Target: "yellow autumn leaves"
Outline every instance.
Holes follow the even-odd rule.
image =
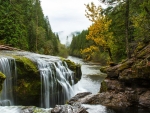
[[[109,32],[109,27],[111,23],[111,20],[109,20],[105,17],[106,16],[102,14],[102,10],[101,6],[96,7],[94,4],[95,3],[93,3],[85,5],[87,9],[86,11],[86,15],[85,15],[92,23],[92,25],[88,28],[89,32],[89,33],[86,37],[87,40],[90,40],[94,42],[91,46],[82,50],[81,49],[81,53],[85,56],[85,60],[90,60],[92,56],[93,53],[101,50],[98,49],[100,48],[104,48],[102,49],[107,50],[108,47],[110,50],[109,46],[111,43],[112,38],[112,34],[113,33]]]

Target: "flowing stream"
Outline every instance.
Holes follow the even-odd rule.
[[[100,64],[91,62],[83,62],[82,59],[70,56],[67,58],[76,63],[81,64],[82,76],[81,80],[76,84],[74,86],[74,74],[68,67],[66,63],[64,63],[57,57],[42,55],[26,52],[16,52],[18,53],[12,52],[13,53],[9,52],[4,54],[15,54],[23,56],[28,58],[37,63],[38,68],[40,72],[41,84],[42,82],[41,89],[41,103],[39,107],[31,106],[18,106],[14,99],[15,95],[12,90],[12,89],[11,85],[16,84],[16,80],[12,82],[11,79],[13,75],[13,78],[17,79],[16,64],[14,59],[10,57],[3,56],[3,53],[0,53],[0,71],[6,75],[7,77],[3,85],[3,89],[2,93],[0,97],[0,113],[50,113],[52,104],[56,105],[58,101],[61,101],[60,104],[65,104],[65,101],[73,96],[78,93],[83,92],[91,92],[94,94],[98,93],[100,89],[100,84],[104,79],[106,76],[106,74],[100,72]],[[88,109],[86,110],[90,113],[150,113],[150,111],[145,109],[134,108],[122,109],[113,109],[100,105],[93,105],[83,104],[83,106]],[[62,87],[63,91],[56,94],[56,88],[58,85]]]
[[[75,93],[83,92],[87,91],[88,92],[92,92],[94,94],[98,93],[100,89],[100,84],[102,81],[106,76],[106,74],[100,72],[100,64],[91,62],[83,62],[83,60],[82,59],[70,56],[67,58],[73,61],[82,65],[81,67],[82,73],[82,77],[80,81],[76,84],[74,85],[74,89]],[[104,106],[100,105],[93,105],[83,104],[84,107],[88,109],[86,110],[90,113],[150,113],[150,110],[149,109],[135,108],[135,107],[120,109],[116,109],[108,108]]]
[[[57,104],[63,104],[75,94],[71,85],[74,85],[74,72],[73,72],[68,68],[67,63],[63,61],[58,57],[37,54],[29,52],[1,51],[0,54],[0,72],[1,72],[6,75],[6,78],[3,84],[2,92],[0,96],[0,105],[5,107],[0,107],[0,113],[10,112],[8,110],[9,108],[11,112],[13,108],[14,113],[19,113],[19,110],[27,108],[25,106],[19,107],[17,107],[18,105],[17,101],[15,101],[15,96],[12,85],[16,84],[17,78],[17,73],[16,69],[17,67],[15,59],[12,57],[10,57],[15,55],[28,58],[34,62],[37,66],[40,73],[41,87],[41,97],[40,102],[38,107],[44,108],[48,108],[53,107]],[[6,107],[7,106],[12,106],[10,107]],[[36,105],[39,103],[35,103]],[[36,110],[36,108],[33,109]],[[3,109],[4,111],[1,110]]]

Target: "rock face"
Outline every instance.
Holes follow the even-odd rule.
[[[101,83],[101,87],[99,97],[98,96],[99,102],[100,104],[113,107],[119,107],[138,106],[146,107],[150,108],[150,44],[146,46],[136,49],[134,53],[131,58],[117,65],[113,66],[104,67],[100,69],[102,72],[107,73],[107,78]]]

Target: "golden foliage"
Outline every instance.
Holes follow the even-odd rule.
[[[85,5],[87,9],[86,12],[86,16],[91,22],[92,20],[92,25],[88,28],[89,32],[89,33],[86,37],[87,40],[91,40],[94,41],[95,44],[91,46],[90,47],[83,50],[82,51],[82,52],[80,53],[85,54],[85,52],[88,57],[86,58],[90,58],[91,54],[94,51],[92,50],[97,51],[99,51],[99,47],[101,47],[105,49],[109,48],[109,46],[111,43],[112,38],[112,34],[113,33],[109,32],[109,27],[111,23],[111,20],[108,20],[106,16],[102,14],[102,10],[101,6],[96,7],[94,4],[95,3],[93,3]]]
[[[97,46],[93,46],[93,45],[85,49],[81,50],[81,54],[84,54],[84,59],[86,60],[90,60],[92,55],[97,51],[99,50]]]

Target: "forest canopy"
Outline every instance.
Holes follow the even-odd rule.
[[[40,0],[0,0],[0,44],[3,44],[12,46],[21,49],[39,53],[43,54],[54,55],[60,55],[66,57],[67,55],[67,51],[65,47],[65,46],[60,43],[58,34],[54,33],[52,30],[49,20],[47,16],[44,16],[41,6]]]
[[[124,59],[129,58],[134,55],[134,49],[137,47],[141,47],[149,43],[150,39],[150,7],[150,1],[145,0],[141,1],[137,0],[131,0],[133,1],[127,0],[124,1],[120,0],[98,0],[101,2],[107,4],[107,8],[105,8],[105,9],[100,6],[95,5],[94,3],[86,4],[85,3],[86,10],[85,15],[91,22],[91,26],[87,29],[87,33],[86,35],[82,35],[82,31],[78,36],[73,37],[72,43],[71,44],[70,49],[73,54],[78,55],[80,50],[80,57],[85,58],[83,59],[88,60],[99,61],[105,63],[113,61],[114,62],[118,62]],[[82,43],[82,48],[81,47],[75,48],[74,46],[75,42]],[[83,39],[85,43],[83,43],[82,42]]]

